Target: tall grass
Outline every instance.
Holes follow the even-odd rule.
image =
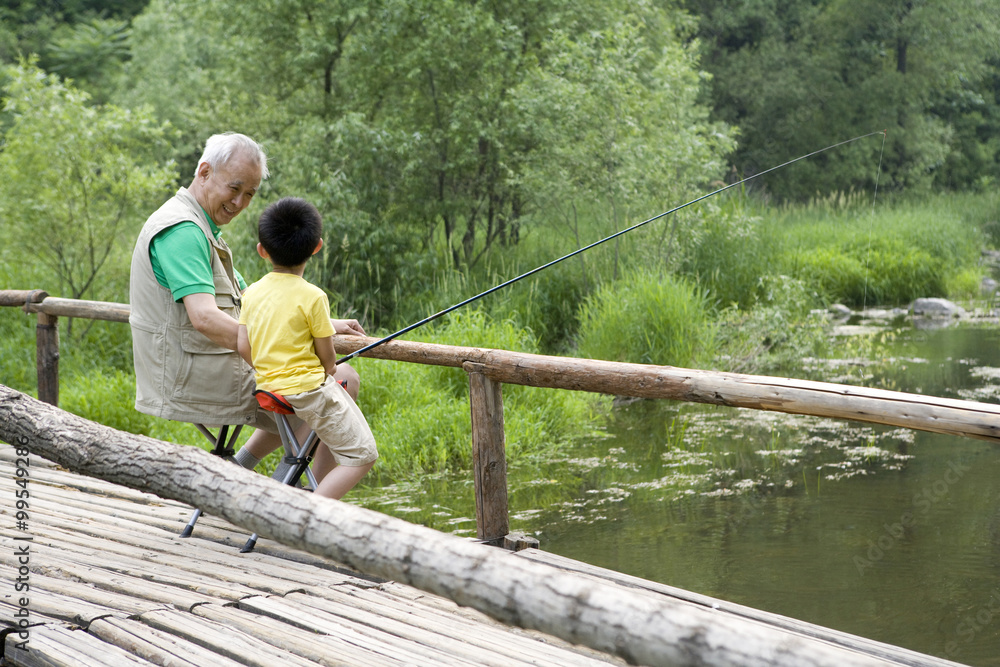
[[[371,426],[379,447],[380,459],[370,477],[381,481],[410,479],[429,472],[465,470],[471,468],[471,429],[467,374],[460,369],[390,361],[360,359],[353,362],[364,380],[359,403]],[[503,386],[505,436],[508,458],[511,463],[550,455],[580,434],[591,431],[593,398],[574,392],[510,385]],[[442,325],[421,331],[410,339],[444,344],[536,352],[538,347],[531,333],[509,321],[494,320],[482,310],[455,311]]]
[[[766,228],[781,249],[779,271],[802,279],[819,291],[828,303],[839,301],[851,306],[902,306],[919,297],[951,296],[949,286],[968,285],[968,278],[958,278],[977,265],[980,252],[987,240],[983,230],[990,207],[972,206],[979,199],[964,195],[941,195],[917,202],[862,204],[857,199],[835,204],[818,204],[782,210],[770,218]]]
[[[715,330],[704,293],[693,283],[665,272],[639,269],[630,271],[621,280],[605,283],[582,306],[578,352],[579,356],[615,361],[692,367],[703,359],[710,359],[715,350]]]
[[[777,248],[762,228],[763,217],[744,194],[734,194],[723,199],[720,205],[703,217],[697,230],[688,230],[690,237],[679,268],[681,272],[695,279],[707,292],[714,307],[721,310],[734,306],[745,311],[754,307],[762,292],[764,277],[771,273]]]

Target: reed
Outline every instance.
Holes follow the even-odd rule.
[[[622,279],[603,284],[581,307],[581,325],[577,351],[579,356],[604,360],[689,367],[697,367],[701,360],[709,359],[714,355],[716,333],[705,294],[694,283],[667,273],[645,269],[637,269],[628,272]]]

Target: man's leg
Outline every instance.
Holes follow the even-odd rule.
[[[334,377],[337,382],[342,382],[346,380],[347,383],[345,387],[346,390],[353,400],[357,401],[360,385],[360,377],[357,371],[348,364],[344,363],[337,366]]]
[[[245,468],[253,469],[263,458],[283,445],[279,436],[258,428],[251,435],[243,446],[236,454],[237,462]],[[307,424],[302,423],[296,430],[295,434],[300,443],[304,441],[311,430]]]

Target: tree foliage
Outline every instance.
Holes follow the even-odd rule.
[[[718,117],[741,128],[742,143],[733,160],[739,170],[748,175],[841,140],[883,129],[888,130],[883,163],[883,186],[899,189],[928,188],[934,180],[956,186],[955,172],[971,171],[973,163],[1000,176],[1000,155],[966,150],[984,134],[984,125],[966,121],[967,114],[981,114],[986,107],[995,109],[995,100],[983,95],[997,74],[995,54],[1000,43],[1000,15],[990,3],[979,0],[890,0],[872,4],[846,0],[688,0],[685,6],[702,18],[699,30],[704,45],[705,65],[713,74],[712,104]],[[766,177],[769,191],[782,199],[799,199],[833,191],[872,186],[882,146],[871,140]]]
[[[309,195],[324,211],[333,242],[310,276],[337,296],[347,312],[386,314],[398,305],[398,295],[383,285],[430,286],[427,276],[445,266],[466,271],[490,254],[517,243],[528,226],[551,214],[554,194],[600,201],[618,216],[610,226],[620,225],[642,198],[665,198],[720,175],[722,153],[730,147],[724,126],[711,124],[696,99],[701,81],[693,51],[680,43],[691,22],[653,3],[537,1],[494,3],[418,0],[305,0],[275,4],[231,0],[209,3],[155,0],[133,27],[133,53],[124,100],[150,102],[184,131],[191,145],[220,128],[242,130],[264,141],[275,163],[269,193]]]
[[[871,187],[882,156],[881,187],[914,190],[932,186],[987,187],[1000,176],[997,48],[1000,20],[984,0],[889,0],[860,10],[857,0],[488,0],[474,3],[457,0],[220,0],[208,3],[189,0],[36,2],[1,3],[0,58],[36,51],[40,69],[62,76],[63,95],[89,94],[71,102],[81,119],[147,108],[177,130],[169,148],[180,180],[188,179],[206,136],[225,130],[243,131],[264,142],[274,168],[260,200],[295,194],[313,200],[324,214],[328,244],[307,275],[334,296],[337,311],[377,322],[411,317],[416,304],[426,304],[444,271],[494,273],[502,262],[512,262],[523,239],[543,235],[553,251],[566,252],[704,192],[722,179],[748,175],[843,139],[887,128],[884,152],[879,136],[857,142],[768,176],[762,190],[781,199],[804,199],[823,193]],[[741,249],[742,226],[708,206],[664,221],[656,235],[631,235],[600,256],[589,254],[572,265],[582,295],[620,274],[626,255],[658,268],[709,280],[703,269],[711,264],[712,297],[744,302],[722,292],[730,267],[716,241]],[[253,209],[226,233],[242,257],[253,257]],[[159,149],[138,141],[127,146],[134,164],[164,164]],[[244,266],[250,279],[266,267]]]
[[[18,252],[19,262],[41,262],[59,282],[45,288],[72,298],[121,296],[123,279],[127,274],[127,256],[142,221],[166,194],[174,176],[170,162],[157,163],[157,156],[163,159],[169,130],[154,119],[149,111],[90,106],[87,95],[63,84],[53,75],[47,75],[30,63],[9,67],[5,111],[13,117],[0,157],[0,217],[12,223],[5,226],[4,243]]]

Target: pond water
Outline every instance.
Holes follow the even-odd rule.
[[[514,468],[509,474],[511,528],[538,537],[544,550],[610,569],[972,665],[1000,665],[1000,446],[983,441],[842,421],[664,401],[641,401],[616,408],[605,431],[543,466]],[[995,403],[1000,395],[1000,328],[995,325],[921,330],[908,325],[883,331],[883,343],[859,355],[876,361],[810,360],[810,378]],[[422,479],[418,484],[369,489],[356,499],[361,504],[459,535],[475,535],[471,477]]]

